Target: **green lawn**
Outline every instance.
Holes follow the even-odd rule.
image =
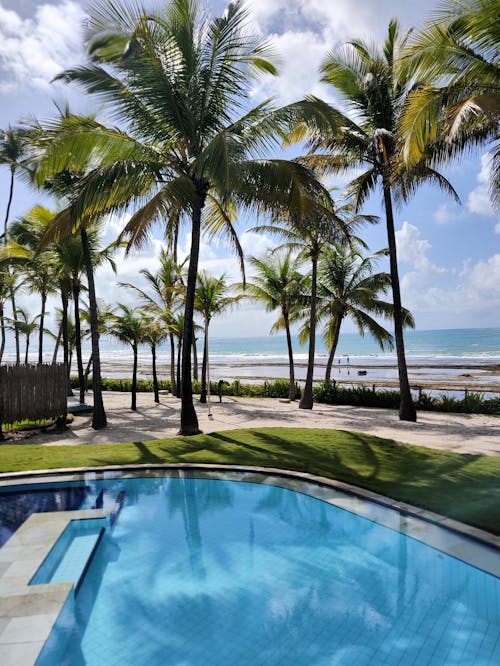
[[[0,472],[66,467],[99,466],[114,464],[132,464],[198,462],[266,466],[308,472],[341,480],[436,512],[500,535],[500,458],[475,455],[464,455],[407,445],[361,433],[318,429],[261,428],[228,431],[193,437],[129,443],[70,446],[0,445]]]

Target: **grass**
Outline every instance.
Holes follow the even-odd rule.
[[[198,462],[262,466],[309,472],[343,481],[422,507],[500,535],[500,458],[435,450],[404,444],[362,433],[320,429],[259,428],[235,430],[186,438],[181,437],[143,442],[73,446],[7,445],[0,446],[0,472],[106,465]]]

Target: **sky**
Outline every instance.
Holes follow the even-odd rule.
[[[483,148],[442,169],[460,196],[462,204],[458,205],[440,191],[427,187],[421,188],[411,202],[396,212],[396,229],[403,304],[413,312],[418,330],[469,327],[500,327],[500,220],[491,209],[487,189],[489,162],[487,147]],[[398,16],[403,28],[419,27],[435,11],[437,4],[432,0],[409,3],[392,0],[254,0],[248,3],[253,28],[269,39],[278,55],[280,78],[264,77],[252,90],[252,102],[272,96],[277,104],[289,103],[313,93],[332,103],[338,102],[333,91],[319,82],[318,69],[327,52],[354,37],[378,42],[383,39],[390,18]],[[62,69],[85,62],[81,33],[87,4],[82,0],[0,0],[0,128],[34,116],[43,121],[55,114],[55,104],[70,103],[73,110],[103,112],[95,100],[73,87],[51,81]],[[139,254],[118,257],[118,275],[105,266],[97,275],[98,296],[109,302],[133,302],[133,296],[116,285],[120,281],[141,284],[139,272],[142,267],[154,271],[163,242],[159,228],[147,248]],[[228,316],[214,319],[211,327],[212,335],[222,337],[266,335],[275,320],[259,306],[246,303]],[[210,244],[205,240],[202,245],[200,267],[219,275],[226,273],[230,281],[239,279],[237,263],[226,247]],[[274,239],[246,231],[259,221],[243,215],[238,225],[242,245],[246,255],[261,255],[276,243]],[[49,203],[40,193],[17,181],[11,216],[20,216],[37,203]],[[385,227],[382,221],[361,234],[373,252],[387,246]],[[125,223],[119,216],[107,220],[104,242],[112,241]],[[7,202],[9,171],[0,167],[0,215]],[[363,212],[383,216],[378,194],[368,201]],[[23,303],[35,314],[40,310],[36,296],[24,294]],[[207,0],[205,4],[213,13],[222,13],[226,4],[220,0]],[[189,234],[181,237],[181,251],[189,251]],[[50,307],[52,315],[58,303],[53,300]],[[339,181],[336,185],[342,188],[346,182]]]

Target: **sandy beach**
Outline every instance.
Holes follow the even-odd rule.
[[[406,443],[470,454],[500,455],[500,416],[457,414],[419,411],[417,423],[400,422],[396,411],[391,410],[345,406],[315,405],[313,410],[298,410],[298,403],[291,403],[271,398],[259,399],[224,397],[222,405],[215,401],[211,406],[212,417],[208,416],[208,407],[194,400],[202,432],[225,431],[237,428],[289,427],[329,428],[364,432]],[[105,430],[95,431],[91,428],[91,419],[90,415],[78,416],[65,433],[45,432],[26,439],[25,443],[55,445],[61,444],[78,445],[132,441],[144,441],[176,436],[180,421],[180,400],[162,391],[159,405],[155,405],[152,394],[138,393],[138,408],[135,413],[130,410],[130,393],[104,392],[104,398],[109,424]]]

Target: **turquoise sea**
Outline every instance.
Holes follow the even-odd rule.
[[[432,359],[455,357],[457,358],[500,359],[500,328],[475,328],[471,329],[451,329],[420,331],[412,330],[405,333],[406,350],[408,358]],[[213,354],[230,355],[260,355],[275,356],[287,353],[285,335],[270,335],[265,337],[217,338],[210,338],[210,349]],[[372,356],[389,358],[395,356],[391,351],[383,352],[370,336],[362,337],[356,333],[345,333],[340,336],[337,356],[363,357]],[[301,346],[295,338],[294,347],[296,354],[307,354],[307,345]],[[317,353],[323,356],[327,351],[320,337],[317,341]]]
[[[484,391],[500,391],[500,328],[472,328],[419,331],[406,331],[405,336],[410,381],[414,386],[461,387]],[[269,335],[261,337],[240,337],[236,338],[210,337],[210,375],[213,380],[221,379],[259,382],[288,376],[288,357],[285,335]],[[398,381],[395,350],[382,351],[370,336],[363,338],[355,333],[343,333],[340,338],[335,361],[333,378],[344,383],[363,383],[393,386]],[[101,341],[101,350],[103,374],[112,377],[127,377],[131,374],[132,358],[130,346],[118,343],[104,336]],[[294,340],[295,377],[299,382],[305,378],[308,352],[308,345],[300,345],[295,335]],[[319,335],[316,349],[315,380],[323,380],[328,353]],[[163,345],[158,352],[158,368],[161,377],[169,378],[170,351],[168,345]],[[143,378],[151,375],[150,349],[142,347],[139,357],[139,373]],[[52,357],[53,343],[46,340],[45,360],[50,361]],[[198,359],[201,365],[203,339],[201,335],[197,341]],[[5,362],[14,360],[13,348],[8,346],[4,358]],[[84,365],[90,356],[90,344],[84,346]],[[30,360],[36,362],[36,343],[31,346]],[[72,372],[76,374],[76,360],[73,356]]]

